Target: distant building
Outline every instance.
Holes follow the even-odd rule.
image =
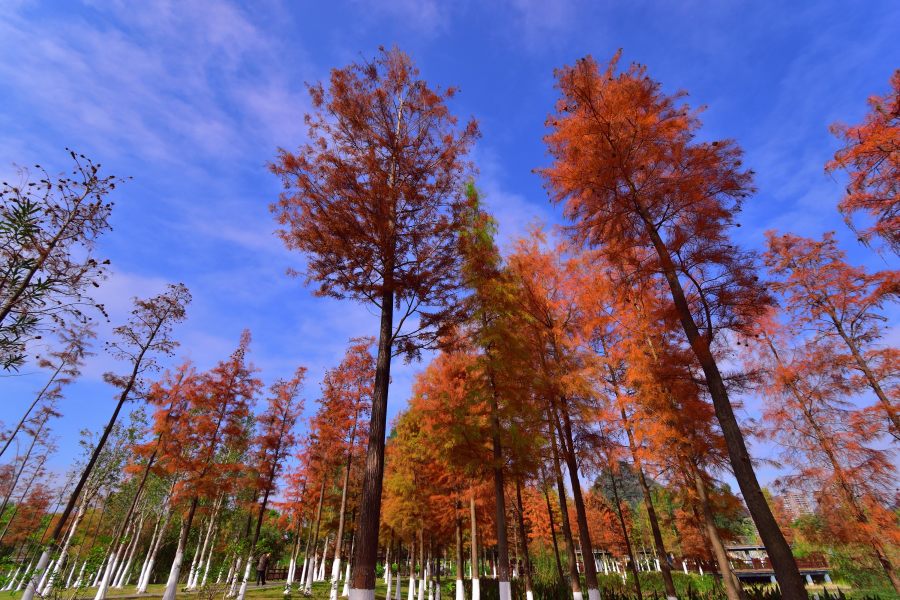
[[[809,497],[808,494],[800,492],[788,492],[783,495],[780,498],[786,511],[795,519],[803,515],[812,514],[814,511],[814,506]]]

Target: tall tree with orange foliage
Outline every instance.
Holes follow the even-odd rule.
[[[628,352],[641,348],[648,355],[652,350],[648,327],[634,298],[636,290],[629,286],[627,280],[615,282],[608,264],[604,264],[600,253],[593,253],[582,258],[591,268],[586,269],[587,276],[579,287],[580,301],[584,307],[581,326],[586,343],[596,352],[599,360],[596,381],[604,388],[610,401],[604,407],[606,414],[599,417],[611,422],[619,421],[626,435],[629,450],[644,500],[657,557],[668,599],[675,600],[677,596],[655,507],[645,473],[644,457],[648,452],[643,438],[652,436],[648,430],[652,428],[655,420],[651,418],[645,419],[640,404],[641,395],[639,380]],[[624,297],[628,297],[632,300],[623,302]],[[659,454],[651,451],[650,456]]]
[[[771,288],[783,295],[786,309],[796,327],[810,330],[814,340],[832,347],[842,367],[858,374],[856,385],[871,388],[878,400],[890,433],[900,442],[900,411],[889,396],[895,397],[900,391],[897,375],[900,370],[900,350],[880,346],[878,342],[883,336],[882,324],[886,319],[881,313],[885,304],[900,299],[900,273],[888,270],[869,274],[863,267],[854,267],[844,262],[845,254],[837,246],[833,233],[825,234],[821,241],[800,237],[790,233],[780,235],[768,231],[765,262],[774,278]],[[836,345],[828,343],[834,339]]]
[[[830,131],[845,144],[825,166],[825,172],[830,175],[840,168],[846,170],[851,178],[838,207],[848,225],[858,233],[861,241],[867,244],[877,235],[896,253],[900,253],[900,69],[892,75],[890,82],[891,90],[883,96],[873,95],[867,100],[870,110],[864,117],[862,123],[853,126],[838,122],[830,126]],[[858,230],[853,223],[853,214],[861,211],[873,222],[867,227]]]
[[[767,398],[763,416],[765,424],[764,434],[779,445],[781,457],[793,471],[784,482],[788,488],[802,489],[815,495],[832,539],[849,544],[874,557],[884,570],[895,590],[900,594],[900,579],[891,546],[900,542],[900,528],[896,515],[886,508],[896,502],[894,451],[878,448],[879,429],[873,422],[876,416],[869,411],[859,409],[848,400],[852,391],[842,379],[840,372],[842,364],[837,347],[839,342],[814,340],[797,344],[787,327],[780,325],[774,318],[761,323],[755,337],[748,338],[753,344],[752,363],[763,376],[759,386]]]
[[[282,178],[286,190],[272,209],[283,229],[278,233],[288,247],[308,254],[307,281],[320,283],[316,295],[351,299],[376,307],[381,314],[369,440],[354,561],[350,600],[369,600],[374,592],[384,460],[384,446],[391,358],[395,351],[414,358],[422,347],[435,343],[441,336],[456,293],[459,259],[456,247],[461,184],[473,168],[464,157],[480,132],[474,119],[461,128],[445,104],[456,95],[456,88],[429,90],[410,57],[394,47],[371,62],[356,63],[332,71],[328,88],[319,83],[309,87],[315,114],[306,116],[311,141],[294,153],[281,149],[271,171]]]
[[[466,303],[469,314],[469,344],[481,352],[473,353],[475,376],[468,379],[470,404],[488,406],[489,428],[485,433],[490,440],[491,453],[490,470],[493,474],[499,562],[498,575],[500,600],[510,600],[509,558],[505,498],[505,461],[503,449],[501,423],[507,425],[512,421],[509,417],[502,419],[501,411],[508,413],[515,411],[516,403],[512,401],[515,394],[514,386],[503,384],[515,378],[503,377],[502,371],[510,366],[509,356],[500,347],[503,343],[515,340],[514,336],[503,337],[509,330],[508,310],[509,276],[502,271],[502,259],[494,241],[496,222],[486,212],[473,183],[466,183],[466,209],[463,213],[463,225],[460,238],[461,253],[463,257],[462,275],[464,284],[470,293]]]
[[[143,466],[139,490],[145,483],[150,472],[164,473],[167,469],[161,469],[156,461],[162,456],[165,462],[165,438],[173,424],[181,424],[187,420],[186,413],[190,410],[191,400],[196,393],[201,380],[191,361],[184,360],[172,370],[166,370],[161,378],[151,385],[146,395],[146,402],[155,409],[152,414],[153,424],[151,428],[153,439],[149,442],[135,446],[133,450],[136,459],[147,459]],[[147,561],[146,573],[151,572],[155,564],[160,544],[156,544],[150,552]],[[160,536],[164,536],[170,523],[174,507],[167,509],[167,514]],[[145,593],[149,581],[149,577],[139,579],[137,593]],[[174,479],[178,476],[169,472],[170,476]],[[138,499],[139,491],[134,498],[135,503]]]
[[[565,488],[561,475],[560,458],[567,468],[575,507],[578,536],[584,561],[585,582],[590,600],[599,600],[600,595],[583,493],[581,487],[575,444],[575,429],[584,426],[583,416],[592,412],[596,399],[584,375],[586,364],[575,326],[575,320],[580,310],[574,281],[577,259],[568,260],[564,257],[562,245],[556,244],[548,249],[541,248],[546,241],[542,232],[535,230],[530,238],[518,240],[508,260],[519,289],[515,303],[525,316],[522,328],[527,332],[529,354],[534,356],[538,392],[546,406],[547,424],[560,500],[563,507],[563,529],[566,534],[570,573],[575,600],[581,600],[582,595],[576,562],[574,544],[569,528]]]
[[[304,399],[297,399],[302,390],[306,377],[306,367],[299,367],[290,381],[278,380],[269,388],[272,395],[267,401],[269,405],[257,421],[259,431],[253,443],[254,449],[254,469],[256,476],[256,494],[262,494],[254,535],[250,543],[243,581],[237,596],[238,600],[244,599],[252,565],[256,554],[256,547],[260,534],[263,521],[271,494],[275,491],[277,480],[284,468],[286,459],[290,456],[297,442],[294,430],[301,416],[304,406]]]
[[[227,361],[220,361],[214,369],[202,376],[196,393],[191,395],[189,409],[181,414],[181,420],[169,419],[169,430],[163,438],[163,460],[168,470],[182,475],[175,487],[171,502],[175,504],[188,502],[188,511],[184,517],[175,555],[164,594],[164,600],[174,600],[185,550],[192,523],[201,497],[215,498],[232,483],[233,476],[246,469],[243,463],[227,461],[250,442],[247,427],[251,408],[263,383],[253,374],[258,370],[251,364],[246,362],[246,354],[249,350],[250,334],[245,330],[242,334],[238,348]]]
[[[732,469],[766,548],[786,600],[806,600],[805,585],[790,549],[762,493],[716,357],[716,345],[728,343],[719,332],[742,328],[772,301],[756,278],[754,257],[731,242],[727,231],[734,226],[744,198],[753,191],[753,172],[742,169],[742,151],[732,139],[700,144],[694,140],[700,124],[697,112],[677,104],[686,93],[665,94],[642,66],[634,65],[617,74],[619,53],[603,68],[591,56],[556,71],[557,87],[562,95],[547,123],[551,131],[544,137],[555,162],[541,171],[553,201],[565,203],[565,216],[575,223],[568,229],[577,242],[599,247],[613,265],[621,262],[636,248],[653,249],[635,276],[664,278],[696,365],[702,370],[728,449]]]
[[[359,455],[358,440],[365,438],[368,432],[367,419],[371,410],[372,394],[375,375],[375,362],[369,350],[376,341],[371,337],[350,339],[351,344],[339,366],[326,372],[322,387],[321,407],[317,418],[321,419],[319,430],[320,441],[336,454],[341,453],[344,462],[341,490],[341,500],[332,566],[330,599],[337,600],[348,498],[353,458]]]
[[[626,277],[614,288],[622,293],[618,300],[620,323],[624,325],[628,315],[630,323],[624,328],[621,345],[621,360],[627,364],[625,384],[629,390],[630,401],[617,392],[619,402],[626,400],[632,411],[630,423],[638,426],[635,430],[647,444],[646,456],[653,456],[670,474],[670,482],[681,488],[708,540],[708,544],[723,576],[727,596],[732,600],[744,598],[743,587],[733,571],[714,514],[713,473],[724,469],[729,462],[725,440],[717,427],[713,408],[703,397],[704,390],[692,375],[694,362],[691,350],[680,343],[678,318],[665,298],[663,283],[657,280],[638,281]],[[742,377],[737,377],[731,384],[742,383]],[[604,347],[605,359],[612,354]]]

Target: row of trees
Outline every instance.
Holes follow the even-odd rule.
[[[465,157],[480,133],[474,118],[461,127],[446,105],[457,90],[428,89],[410,58],[395,48],[331,74],[329,86],[311,85],[310,142],[294,153],[282,149],[270,167],[286,188],[273,210],[286,246],[308,255],[306,277],[316,294],[371,304],[380,314],[379,337],[353,339],[343,362],[324,377],[320,407],[303,435],[299,429],[305,369],[270,386],[264,411],[253,412],[264,385],[246,356],[251,338],[245,332],[235,353],[204,374],[187,361],[153,378],[157,356],[173,355],[172,326],[184,320],[191,295],[181,284],[150,300],[140,300],[107,349],[129,366],[125,375],[105,377],[121,390],[112,416],[64,486],[51,492],[42,469],[54,446],[47,424],[89,352],[93,330],[84,309],[105,270],[91,254],[113,206],[102,201],[119,180],[97,176],[99,166],[75,155],[75,178],[3,185],[2,352],[6,370],[20,366],[43,331],[57,331],[61,348],[36,359],[52,376],[2,448],[24,449],[3,471],[2,543],[20,560],[8,585],[24,587],[24,600],[62,585],[98,585],[97,600],[136,573],[140,590],[162,569],[167,575],[165,600],[173,600],[179,581],[202,586],[214,568],[233,596],[243,598],[255,561],[265,549],[286,552],[289,584],[324,580],[330,556],[331,595],[370,600],[380,555],[388,575],[403,546],[424,577],[439,576],[438,556],[454,564],[460,596],[468,543],[473,594],[478,599],[479,547],[494,546],[501,599],[510,598],[510,539],[530,591],[530,543],[554,547],[557,579],[568,580],[575,598],[599,599],[597,550],[627,557],[639,598],[637,542],[654,551],[668,597],[676,596],[669,555],[715,558],[730,600],[743,594],[724,547],[723,518],[732,521],[744,508],[716,479],[732,474],[787,599],[806,597],[781,513],[759,486],[746,436],[765,436],[779,447],[792,474],[781,483],[816,494],[821,518],[802,532],[804,539],[847,546],[882,569],[899,593],[893,445],[900,437],[896,400],[896,350],[883,344],[885,308],[896,299],[900,280],[894,271],[873,273],[847,263],[832,234],[816,241],[770,231],[763,255],[736,245],[729,235],[755,185],[735,140],[699,141],[699,112],[681,104],[684,93],[666,94],[639,64],[620,70],[618,54],[605,66],[588,57],[555,73],[560,98],[546,125],[551,165],[537,171],[571,223],[558,234],[536,225],[503,256],[494,242],[496,226],[474,184],[475,168]],[[834,126],[847,145],[826,168],[851,171],[851,184],[840,208],[848,218],[861,209],[875,218],[859,235],[870,244],[880,235],[892,249],[899,164],[900,74],[890,95],[872,100],[873,113],[858,127]],[[431,349],[437,353],[417,378],[409,406],[398,418],[385,452],[391,358],[415,359]],[[751,391],[767,399],[761,423],[739,422],[740,396]],[[620,497],[624,473],[634,474],[642,511]],[[143,404],[127,429],[116,424],[129,400]]]
[[[441,353],[422,376],[406,420],[428,429],[409,451],[432,452],[409,471],[414,483],[398,484],[424,516],[425,498],[412,493],[427,463],[464,479],[446,481],[441,496],[457,493],[454,514],[461,514],[466,479],[493,480],[501,598],[509,598],[506,482],[555,479],[564,500],[563,468],[568,471],[576,515],[578,537],[583,557],[593,555],[580,473],[614,466],[624,453],[644,481],[646,469],[690,497],[723,573],[729,598],[742,594],[717,531],[709,495],[713,474],[727,470],[735,477],[786,598],[805,598],[804,584],[785,536],[758,482],[737,412],[739,393],[756,388],[773,401],[763,431],[788,447],[786,459],[809,467],[800,476],[826,498],[866,550],[875,556],[900,593],[890,545],[896,517],[888,508],[893,466],[879,442],[893,427],[891,352],[880,347],[879,310],[894,297],[893,273],[869,274],[846,263],[830,237],[818,241],[771,233],[765,258],[772,282],[763,280],[759,255],[738,245],[729,237],[743,205],[754,192],[753,171],[743,166],[741,149],[734,140],[698,141],[700,111],[681,103],[685,93],[666,94],[640,64],[620,71],[618,54],[605,66],[589,57],[556,71],[559,98],[545,138],[553,164],[537,171],[570,222],[567,242],[548,242],[539,232],[519,242],[504,262],[492,242],[492,226],[472,186],[461,185],[473,169],[460,158],[478,132],[474,122],[456,130],[442,102],[454,92],[429,92],[409,58],[394,48],[375,60],[332,72],[329,88],[311,87],[315,114],[309,118],[311,142],[296,153],[281,150],[271,170],[282,178],[286,191],[273,207],[286,245],[308,255],[307,281],[322,285],[316,293],[374,304],[382,312],[378,362],[351,597],[371,598],[382,509],[383,447],[390,355],[440,347]],[[853,181],[841,206],[848,218],[858,209],[871,212],[877,224],[862,235],[889,237],[897,199],[897,77],[893,96],[872,100],[877,114],[860,128],[834,128],[848,144],[827,167],[851,170]],[[847,404],[865,389],[875,392],[879,404],[861,410]],[[593,563],[587,559],[584,574],[589,598],[600,597]],[[656,524],[653,541],[666,574],[665,546]],[[808,443],[800,448],[787,440],[793,435]],[[581,594],[578,577],[572,572],[573,592]],[[828,386],[827,401],[812,383]],[[675,595],[670,576],[665,576],[667,594]],[[750,368],[731,369],[743,357]],[[574,559],[572,535],[566,552]],[[820,367],[805,371],[810,358]]]

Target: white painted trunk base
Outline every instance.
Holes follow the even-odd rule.
[[[506,581],[499,581],[499,600],[511,600],[510,582]]]
[[[175,600],[178,585],[178,581],[180,574],[180,570],[184,555],[184,550],[182,549],[176,551],[176,555],[171,568],[165,591],[163,596],[163,600]]]
[[[153,568],[155,565],[155,557],[151,557],[148,563],[143,576],[143,580],[139,584],[137,591],[137,593],[146,593],[147,587],[149,584],[149,580],[152,573]]]
[[[355,588],[350,590],[349,600],[375,600],[375,590],[357,589]]]
[[[601,600],[601,596],[599,590],[597,589],[588,589],[588,600]]]
[[[245,567],[245,571],[243,580],[241,584],[239,594],[238,592],[237,600],[244,600],[250,574],[251,566],[253,563],[254,555],[251,553],[248,557]]]
[[[350,563],[349,560],[346,566],[346,570],[344,579],[344,583],[341,595],[341,597],[349,597],[349,592],[350,586],[349,588],[350,576]],[[389,597],[389,593],[386,596],[387,599]]]
[[[17,590],[22,588],[23,584],[25,585],[25,590],[20,600],[33,600],[35,593],[35,584],[34,577],[28,580],[28,584],[24,584],[27,578],[24,575],[17,588]],[[49,547],[43,551],[36,567],[35,572],[43,572],[49,563],[50,559]]]
[[[14,573],[12,577],[7,584],[1,591],[9,591],[14,583],[15,583],[19,574],[21,570],[21,566],[19,566]]]
[[[461,579],[457,579],[455,583],[455,600],[465,600],[464,585],[463,581]]]
[[[472,600],[480,600],[480,580],[476,578],[472,580]]]
[[[337,600],[338,596],[338,586],[340,582],[340,565],[341,561],[340,556],[337,556],[333,562],[330,584],[330,600]]]

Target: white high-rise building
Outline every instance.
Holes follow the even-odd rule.
[[[812,514],[815,508],[807,493],[800,492],[788,492],[780,497],[786,510],[793,518],[797,518],[803,515]]]

